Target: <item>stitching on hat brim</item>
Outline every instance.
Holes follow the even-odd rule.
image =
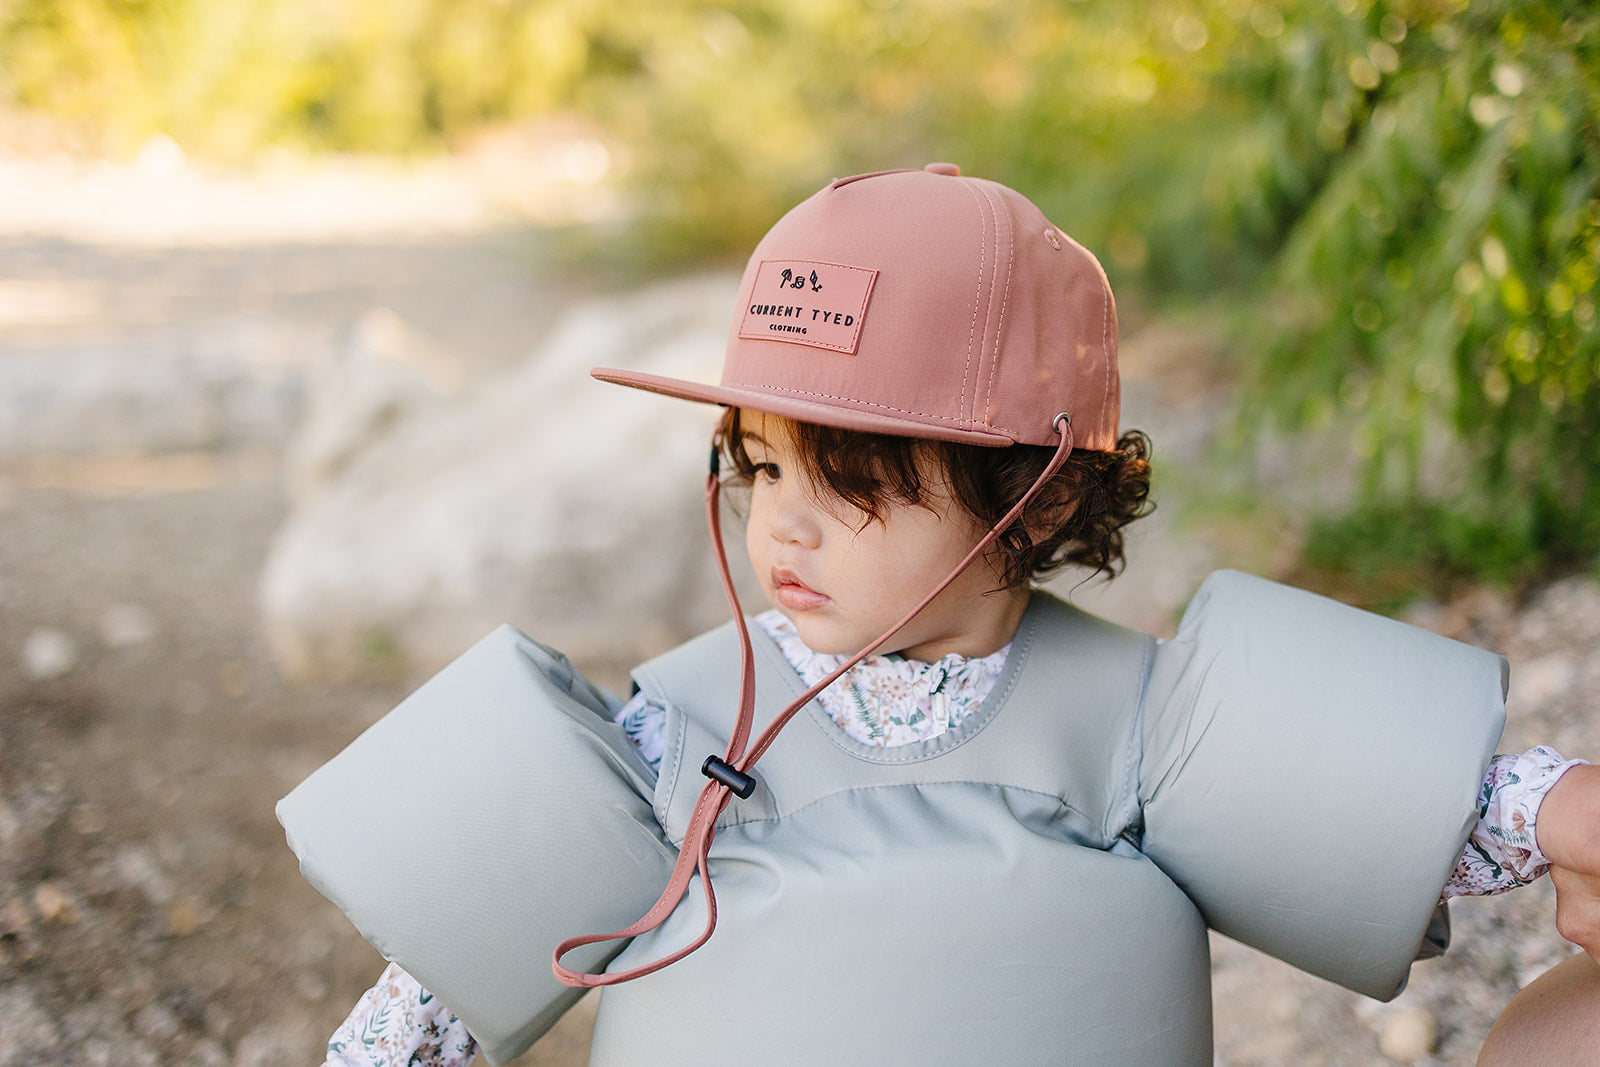
[[[781,393],[761,392],[759,388],[741,385],[721,386],[613,368],[592,368],[590,374],[597,380],[694,402],[737,407],[742,406],[804,421],[822,422],[830,415],[856,416],[863,420],[873,420],[871,431],[903,436],[919,436],[991,446],[1030,443],[1042,446],[1053,446],[1054,440],[1027,441],[1024,431],[992,425],[986,430],[963,429],[959,427],[897,421],[891,416],[823,403]],[[1080,440],[1075,437],[1075,449],[1105,450],[1114,447],[1114,438],[1099,444],[1099,430],[1090,427]],[[869,429],[832,422],[848,429]],[[930,415],[924,417],[948,421],[948,417]],[[783,402],[793,406],[788,411],[778,407]],[[856,405],[864,402],[840,398]],[[881,405],[887,412],[900,410]]]
[[[1004,446],[1019,442],[1021,435],[1007,436],[1006,431],[974,430],[948,424],[952,421],[946,416],[917,412],[840,397],[734,384],[715,385],[613,368],[593,368],[590,373],[597,380],[697,402],[749,408],[804,421],[902,436],[918,436],[991,446]],[[819,401],[830,399],[879,409],[884,414]],[[894,415],[918,416],[933,422],[922,423],[899,419]]]

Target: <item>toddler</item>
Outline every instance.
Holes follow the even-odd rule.
[[[1420,681],[1367,660],[1379,691],[1499,707],[1498,669],[1481,654],[1382,620],[1347,624],[1349,610],[1242,576],[1213,579],[1174,642],[1158,643],[1094,619],[1034,590],[1034,583],[1068,565],[1111,576],[1122,564],[1124,526],[1147,512],[1149,443],[1139,431],[1119,432],[1115,305],[1098,262],[1015,191],[938,164],[837,180],[780,221],[751,256],[719,385],[597,369],[599,379],[721,406],[707,512],[737,622],[641,668],[626,703],[582,686],[560,662],[540,668],[632,747],[601,749],[621,799],[668,857],[641,859],[639,870],[672,871],[667,890],[641,920],[609,936],[572,937],[555,951],[554,974],[570,988],[609,985],[594,1043],[597,1062],[677,1062],[749,1051],[758,1062],[820,1062],[844,1047],[864,1061],[964,1062],[984,1052],[1055,1062],[1211,1062],[1205,923],[1367,993],[1393,996],[1407,961],[1443,945],[1425,913],[1449,896],[1498,893],[1539,877],[1551,863],[1585,877],[1600,868],[1589,826],[1600,792],[1593,769],[1543,748],[1485,761],[1481,740],[1436,746],[1450,794],[1420,803],[1417,855],[1398,856],[1396,908],[1417,919],[1348,922],[1385,931],[1350,951],[1357,934],[1278,914],[1331,908],[1314,885],[1262,885],[1248,862],[1224,861],[1222,896],[1174,830],[1186,778],[1219,795],[1203,739],[1226,728],[1197,709],[1242,641],[1207,661],[1202,651],[1233,603],[1246,628],[1293,646],[1297,625],[1383,627],[1373,647],[1417,640],[1436,673]],[[402,942],[333,876],[312,875],[394,960],[328,1044],[327,1064],[466,1065],[482,1038],[412,976]],[[1272,785],[1301,766],[1350,756],[1349,782],[1392,785],[1416,759],[1403,743],[1340,753],[1259,733],[1261,749],[1228,758],[1248,801],[1210,819],[1245,852],[1274,852],[1271,808],[1316,803]],[[717,526],[720,462],[742,494],[746,552],[769,607],[748,631],[731,590]],[[494,1063],[517,1054],[571,1002],[529,994],[525,1015],[487,1041]],[[588,816],[581,799],[548,820],[582,841]],[[597,910],[540,917],[571,935]],[[1498,733],[1498,719],[1463,717],[1459,733]],[[522,828],[503,847],[545,848],[540,831]],[[498,901],[506,912],[549,910],[539,897]],[[1306,701],[1329,698],[1313,668],[1305,668]],[[455,967],[437,967],[446,982],[477,999]],[[390,881],[429,876],[424,856]],[[1585,879],[1569,906],[1596,910]],[[1271,674],[1280,664],[1252,660],[1243,674]],[[298,821],[291,795],[282,812],[294,838]],[[1417,711],[1451,725],[1454,707]],[[595,974],[562,962],[580,949]],[[718,938],[714,886],[727,897]],[[625,891],[602,882],[574,898]]]

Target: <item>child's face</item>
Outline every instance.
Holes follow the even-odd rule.
[[[785,419],[746,410],[742,422],[745,449],[757,468],[752,487],[746,538],[749,559],[769,602],[794,623],[805,645],[818,652],[850,656],[875,639],[937,585],[987,532],[943,491],[935,472],[923,471],[928,492],[924,504],[885,503],[881,522],[812,486]],[[1011,640],[1029,597],[1026,587],[990,593],[1002,583],[988,558],[980,558],[879,651],[899,651],[913,659],[931,661],[952,652],[970,656],[990,654]]]

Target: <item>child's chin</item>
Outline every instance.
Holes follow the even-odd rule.
[[[846,657],[853,655],[870,642],[871,636],[856,641],[852,636],[840,634],[836,628],[821,624],[799,613],[783,612],[794,626],[802,641],[811,651],[822,654]]]

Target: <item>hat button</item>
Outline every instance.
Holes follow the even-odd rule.
[[[958,165],[952,163],[942,162],[936,162],[925,165],[924,170],[930,173],[947,176],[960,176],[960,169]]]

